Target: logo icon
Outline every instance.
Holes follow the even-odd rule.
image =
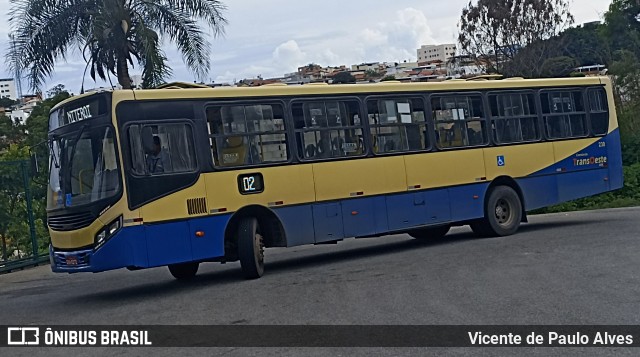
[[[504,156],[497,156],[497,166],[500,167],[504,167],[506,165],[505,158]]]
[[[7,344],[15,346],[18,345],[22,346],[27,345],[39,345],[39,327],[8,327],[7,336],[8,334],[8,339]]]

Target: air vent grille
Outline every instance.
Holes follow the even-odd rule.
[[[205,214],[209,211],[207,211],[206,198],[198,198],[194,199],[188,199],[187,202],[188,214],[191,215],[201,214]]]
[[[88,211],[79,212],[50,217],[48,217],[48,224],[51,229],[55,231],[69,231],[83,228],[89,226],[95,219],[92,213]]]

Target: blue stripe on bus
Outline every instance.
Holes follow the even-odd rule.
[[[611,190],[619,189],[623,187],[623,165],[621,153],[621,141],[620,132],[618,128],[611,133],[607,137],[607,144],[609,151],[609,181]]]
[[[475,184],[434,190],[411,192],[386,196],[365,197],[338,201],[279,208],[274,211],[281,221],[285,230],[289,247],[338,240],[351,237],[381,235],[388,232],[399,231],[424,226],[475,219],[484,216],[484,196],[489,183]]]
[[[560,174],[568,172],[589,170],[607,166],[621,168],[622,166],[620,150],[620,139],[619,128],[585,148],[554,164],[530,175],[529,177],[541,175],[556,174]],[[586,164],[578,160],[599,159],[607,157],[607,164],[602,166],[597,163],[591,164]]]

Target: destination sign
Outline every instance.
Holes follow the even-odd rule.
[[[85,106],[69,111],[66,114],[68,123],[72,123],[83,120],[91,118],[92,116],[90,105],[85,105]]]
[[[89,100],[79,100],[76,102],[72,102],[51,113],[49,123],[49,130],[53,130],[60,127],[82,121],[91,119],[108,113],[106,97],[101,96],[95,97],[91,96]]]

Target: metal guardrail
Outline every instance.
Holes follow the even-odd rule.
[[[40,255],[35,258],[31,257],[15,260],[0,262],[0,275],[3,274],[10,273],[15,271],[22,270],[29,267],[35,267],[41,265],[49,264],[49,255]]]

